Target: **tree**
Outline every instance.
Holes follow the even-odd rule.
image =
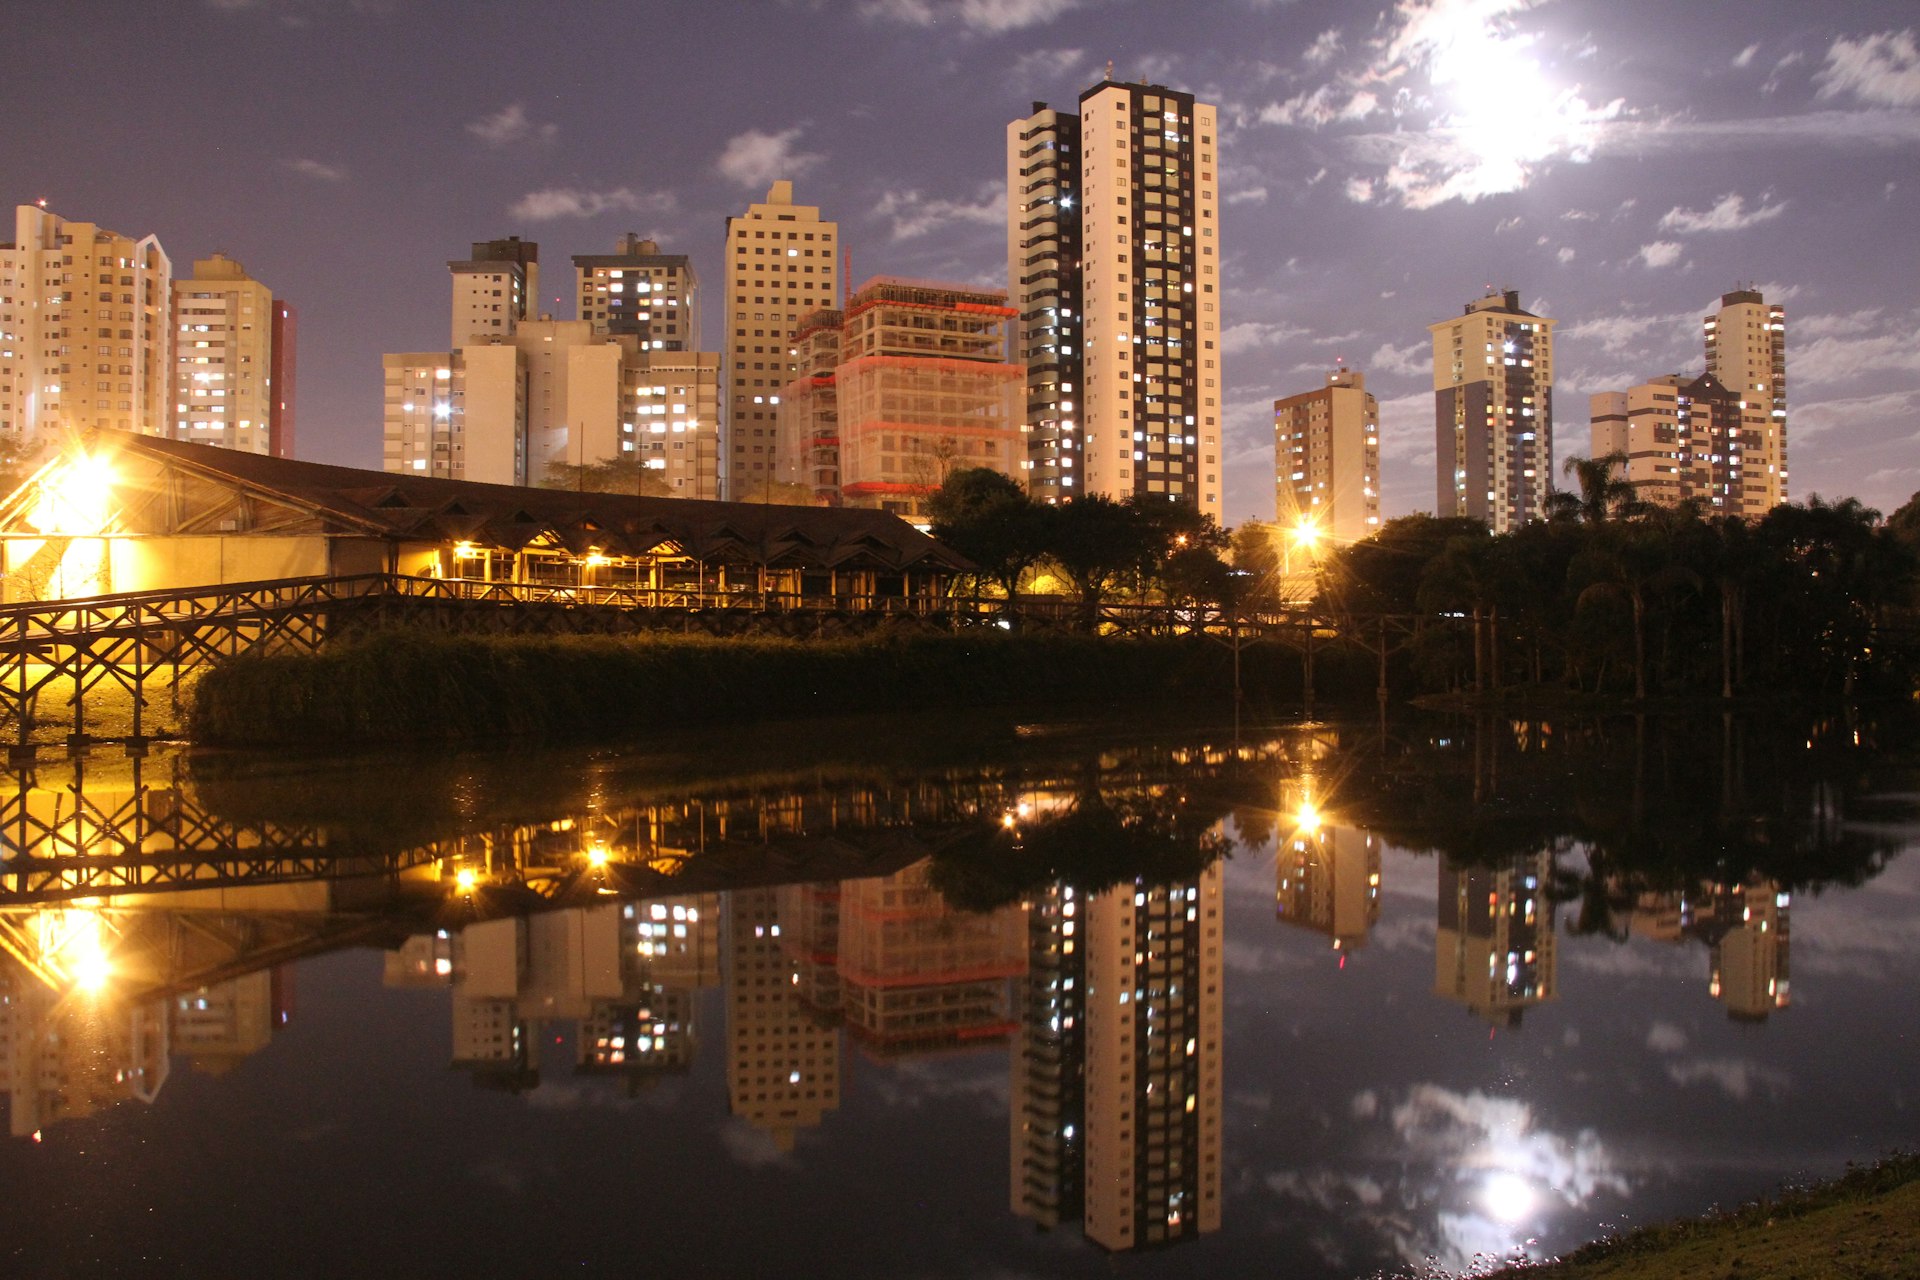
[[[583,465],[550,459],[538,487],[554,489],[661,497],[671,496],[671,491],[660,471],[642,466],[638,456],[621,456]]]
[[[1099,607],[1130,575],[1136,574],[1156,543],[1154,533],[1138,507],[1097,494],[1089,494],[1057,508],[1050,543],[1050,556],[1077,593],[1090,627],[1097,619]]]
[[[1577,481],[1577,494],[1563,491],[1550,495],[1549,504],[1550,515],[1575,518],[1589,525],[1603,524],[1611,516],[1633,514],[1639,506],[1634,486],[1623,477],[1628,458],[1618,451],[1592,458],[1569,456],[1562,465],[1563,474]]]
[[[966,468],[951,472],[927,502],[934,537],[973,562],[980,570],[975,577],[976,597],[981,576],[996,584],[1011,602],[1016,596],[1019,583],[1029,568],[1047,553],[1054,509],[1032,501],[1022,486],[1005,475],[988,468]]]

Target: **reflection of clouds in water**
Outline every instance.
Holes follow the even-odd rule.
[[[794,1165],[793,1157],[788,1153],[782,1152],[771,1134],[737,1117],[730,1119],[719,1128],[719,1136],[722,1147],[736,1163],[753,1169]]]
[[[1569,968],[1619,979],[1644,977],[1666,980],[1698,979],[1702,977],[1701,951],[1694,947],[1636,941],[1622,943],[1592,938],[1581,945],[1563,947],[1560,956],[1562,971]]]
[[[1810,910],[1800,898],[1795,905],[1793,964],[1796,978],[1815,973],[1824,977],[1850,977],[1876,981],[1908,973],[1920,955],[1920,918],[1873,918],[1860,911],[1827,915]]]
[[[1675,1053],[1685,1049],[1690,1041],[1684,1031],[1678,1027],[1662,1021],[1655,1021],[1649,1029],[1646,1044],[1650,1050],[1660,1053]]]
[[[1435,921],[1430,913],[1423,917],[1409,913],[1396,915],[1382,921],[1369,932],[1366,945],[1368,949],[1388,953],[1408,950],[1431,951],[1435,940]]]
[[[1277,941],[1265,940],[1256,943],[1228,940],[1222,946],[1222,962],[1227,971],[1247,975],[1254,975],[1302,971],[1309,968],[1321,967],[1323,956],[1281,946]]]
[[[1763,1089],[1771,1100],[1778,1101],[1786,1095],[1792,1079],[1786,1073],[1745,1059],[1721,1058],[1672,1063],[1667,1068],[1667,1076],[1682,1087],[1703,1082],[1718,1087],[1730,1100],[1746,1102],[1757,1089]]]
[[[955,1099],[975,1101],[985,1113],[1004,1116],[1010,1104],[1010,1087],[1006,1055],[1002,1052],[985,1052],[954,1058],[894,1061],[872,1079],[871,1093],[889,1107],[913,1110],[932,1103]]]
[[[1615,1170],[1597,1135],[1589,1129],[1567,1138],[1537,1127],[1531,1106],[1521,1101],[1453,1091],[1434,1085],[1418,1085],[1391,1114],[1394,1130],[1415,1158],[1426,1157],[1442,1173],[1441,1188],[1446,1187],[1446,1174],[1460,1195],[1455,1206],[1438,1214],[1440,1257],[1456,1267],[1476,1256],[1505,1253],[1527,1237],[1529,1224],[1558,1205],[1578,1207],[1603,1190],[1625,1195],[1630,1189],[1625,1177]]]
[[[1538,1233],[1544,1219],[1560,1208],[1579,1208],[1601,1192],[1624,1195],[1631,1189],[1596,1134],[1588,1129],[1567,1137],[1542,1128],[1528,1103],[1421,1083],[1391,1107],[1373,1090],[1353,1096],[1349,1110],[1363,1128],[1384,1122],[1392,1129],[1393,1149],[1402,1167],[1397,1182],[1366,1174],[1322,1170],[1272,1174],[1265,1182],[1273,1192],[1364,1223],[1410,1264],[1430,1259],[1453,1271],[1507,1257]]]

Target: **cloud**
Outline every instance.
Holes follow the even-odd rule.
[[[1863,423],[1910,420],[1920,414],[1920,390],[1908,390],[1837,399],[1803,404],[1792,411],[1790,432],[1794,442],[1802,443],[1837,430],[1846,431]]]
[[[1679,262],[1683,252],[1683,246],[1676,242],[1668,241],[1657,241],[1641,246],[1636,256],[1649,268],[1658,269],[1672,266]]]
[[[1571,263],[1577,255],[1577,251],[1571,247],[1564,246],[1558,249],[1556,256],[1558,262],[1563,265]]]
[[[1744,48],[1732,61],[1732,65],[1737,68],[1744,68],[1750,65],[1754,60],[1761,48],[1761,43],[1754,43]]]
[[[977,34],[996,35],[1049,23],[1071,10],[1080,7],[1082,0],[863,0],[859,11],[865,16],[924,28],[939,25],[956,25]]]
[[[1302,55],[1302,59],[1308,66],[1320,66],[1329,62],[1342,47],[1342,36],[1338,28],[1332,28],[1321,33],[1312,43]]]
[[[299,158],[283,162],[288,169],[301,176],[317,181],[332,183],[343,182],[348,176],[348,172],[344,166],[331,165],[309,158]]]
[[[515,102],[494,113],[469,122],[465,127],[468,132],[489,146],[502,147],[529,140],[541,143],[550,143],[558,136],[558,126],[551,123],[536,125],[530,120],[522,103]]]
[[[671,212],[677,203],[671,193],[641,194],[626,186],[600,192],[569,187],[543,189],[526,194],[508,208],[509,217],[529,222],[540,222],[568,218],[591,218],[610,213],[644,213],[657,215]]]
[[[1827,52],[1825,64],[1814,74],[1820,100],[1847,94],[1866,103],[1899,107],[1920,105],[1920,51],[1913,29],[1886,32],[1857,39],[1838,37]]]
[[[1245,203],[1254,203],[1263,204],[1268,200],[1269,194],[1268,189],[1263,186],[1257,186],[1228,193],[1225,198],[1225,203],[1229,205]]]
[[[1793,336],[1799,340],[1828,336],[1850,336],[1868,332],[1884,326],[1883,309],[1875,307],[1846,313],[1830,313],[1796,317],[1792,326]]]
[[[1073,75],[1083,64],[1086,55],[1083,48],[1034,50],[1021,55],[1015,60],[1009,73],[1009,79],[1015,83],[1023,85],[1059,80]]]
[[[804,130],[798,126],[774,134],[752,129],[730,138],[714,166],[722,176],[742,187],[763,188],[778,180],[799,177],[819,164],[825,156],[798,151],[795,145]]]
[[[1920,372],[1920,346],[1915,345],[1910,331],[1853,336],[1827,335],[1799,346],[1790,356],[1790,371],[1803,385],[1845,381],[1870,372]]]
[[[1676,207],[1663,216],[1659,224],[1660,230],[1686,234],[1740,230],[1776,218],[1785,211],[1786,203],[1764,204],[1751,210],[1745,209],[1743,197],[1737,193],[1728,193],[1709,209],[1698,211]]]
[[[1284,323],[1242,322],[1230,326],[1222,333],[1221,348],[1225,354],[1240,354],[1260,348],[1272,346],[1306,336],[1308,331],[1301,327]]]
[[[1430,372],[1431,344],[1424,342],[1416,342],[1397,347],[1389,343],[1383,343],[1373,352],[1368,361],[1367,370],[1407,376],[1414,376]]]
[[[874,210],[876,216],[891,220],[891,238],[896,241],[915,239],[956,224],[968,224],[1004,227],[1006,220],[1006,191],[1003,183],[987,183],[978,188],[972,201],[928,197],[917,189],[888,190]]]
[[[1686,338],[1698,343],[1700,317],[1691,312],[1675,312],[1663,314],[1626,314],[1594,317],[1564,327],[1557,336],[1560,343],[1597,341],[1607,353],[1617,353],[1641,347],[1649,336],[1659,335],[1667,345]]]

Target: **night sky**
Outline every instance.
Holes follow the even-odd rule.
[[[1337,356],[1363,370],[1382,403],[1385,515],[1431,508],[1435,499],[1427,328],[1494,284],[1558,321],[1557,457],[1588,452],[1587,395],[1702,365],[1698,323],[1725,290],[1750,282],[1787,307],[1791,494],[1854,495],[1889,512],[1920,487],[1920,259],[1915,233],[1920,178],[1920,13],[1911,0],[1400,0],[1396,4],[1298,0],[762,0],[744,3],[458,0],[13,0],[0,73],[0,197],[135,235],[157,233],[182,275],[197,256],[224,250],[300,309],[299,456],[373,467],[380,459],[380,354],[446,343],[449,260],[475,240],[517,233],[541,243],[546,309],[570,319],[571,254],[605,252],[628,229],[692,256],[705,286],[707,344],[720,340],[722,223],[782,176],[841,225],[856,282],[879,272],[1005,285],[1003,127],[1040,99],[1065,107],[1104,72],[1189,90],[1221,107],[1228,451],[1227,523],[1273,516],[1271,400],[1314,388]]]

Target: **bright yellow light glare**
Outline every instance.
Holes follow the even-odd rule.
[[[456,874],[455,879],[457,887],[463,892],[470,892],[476,887],[478,876],[472,868],[462,868]]]
[[[1296,826],[1300,831],[1310,834],[1318,833],[1321,826],[1321,815],[1311,801],[1302,803],[1295,817]]]
[[[609,850],[603,845],[596,844],[587,849],[587,859],[590,865],[597,867],[603,867],[608,863],[610,855]]]
[[[478,547],[470,541],[460,541],[455,543],[452,552],[454,558],[459,559],[477,558],[481,553]]]
[[[1321,535],[1321,531],[1318,526],[1304,519],[1292,532],[1295,544],[1303,548],[1311,548],[1316,545]]]
[[[40,533],[86,537],[99,536],[108,526],[112,491],[116,478],[111,462],[101,455],[76,454],[55,466],[40,484],[37,503],[29,519]]]

